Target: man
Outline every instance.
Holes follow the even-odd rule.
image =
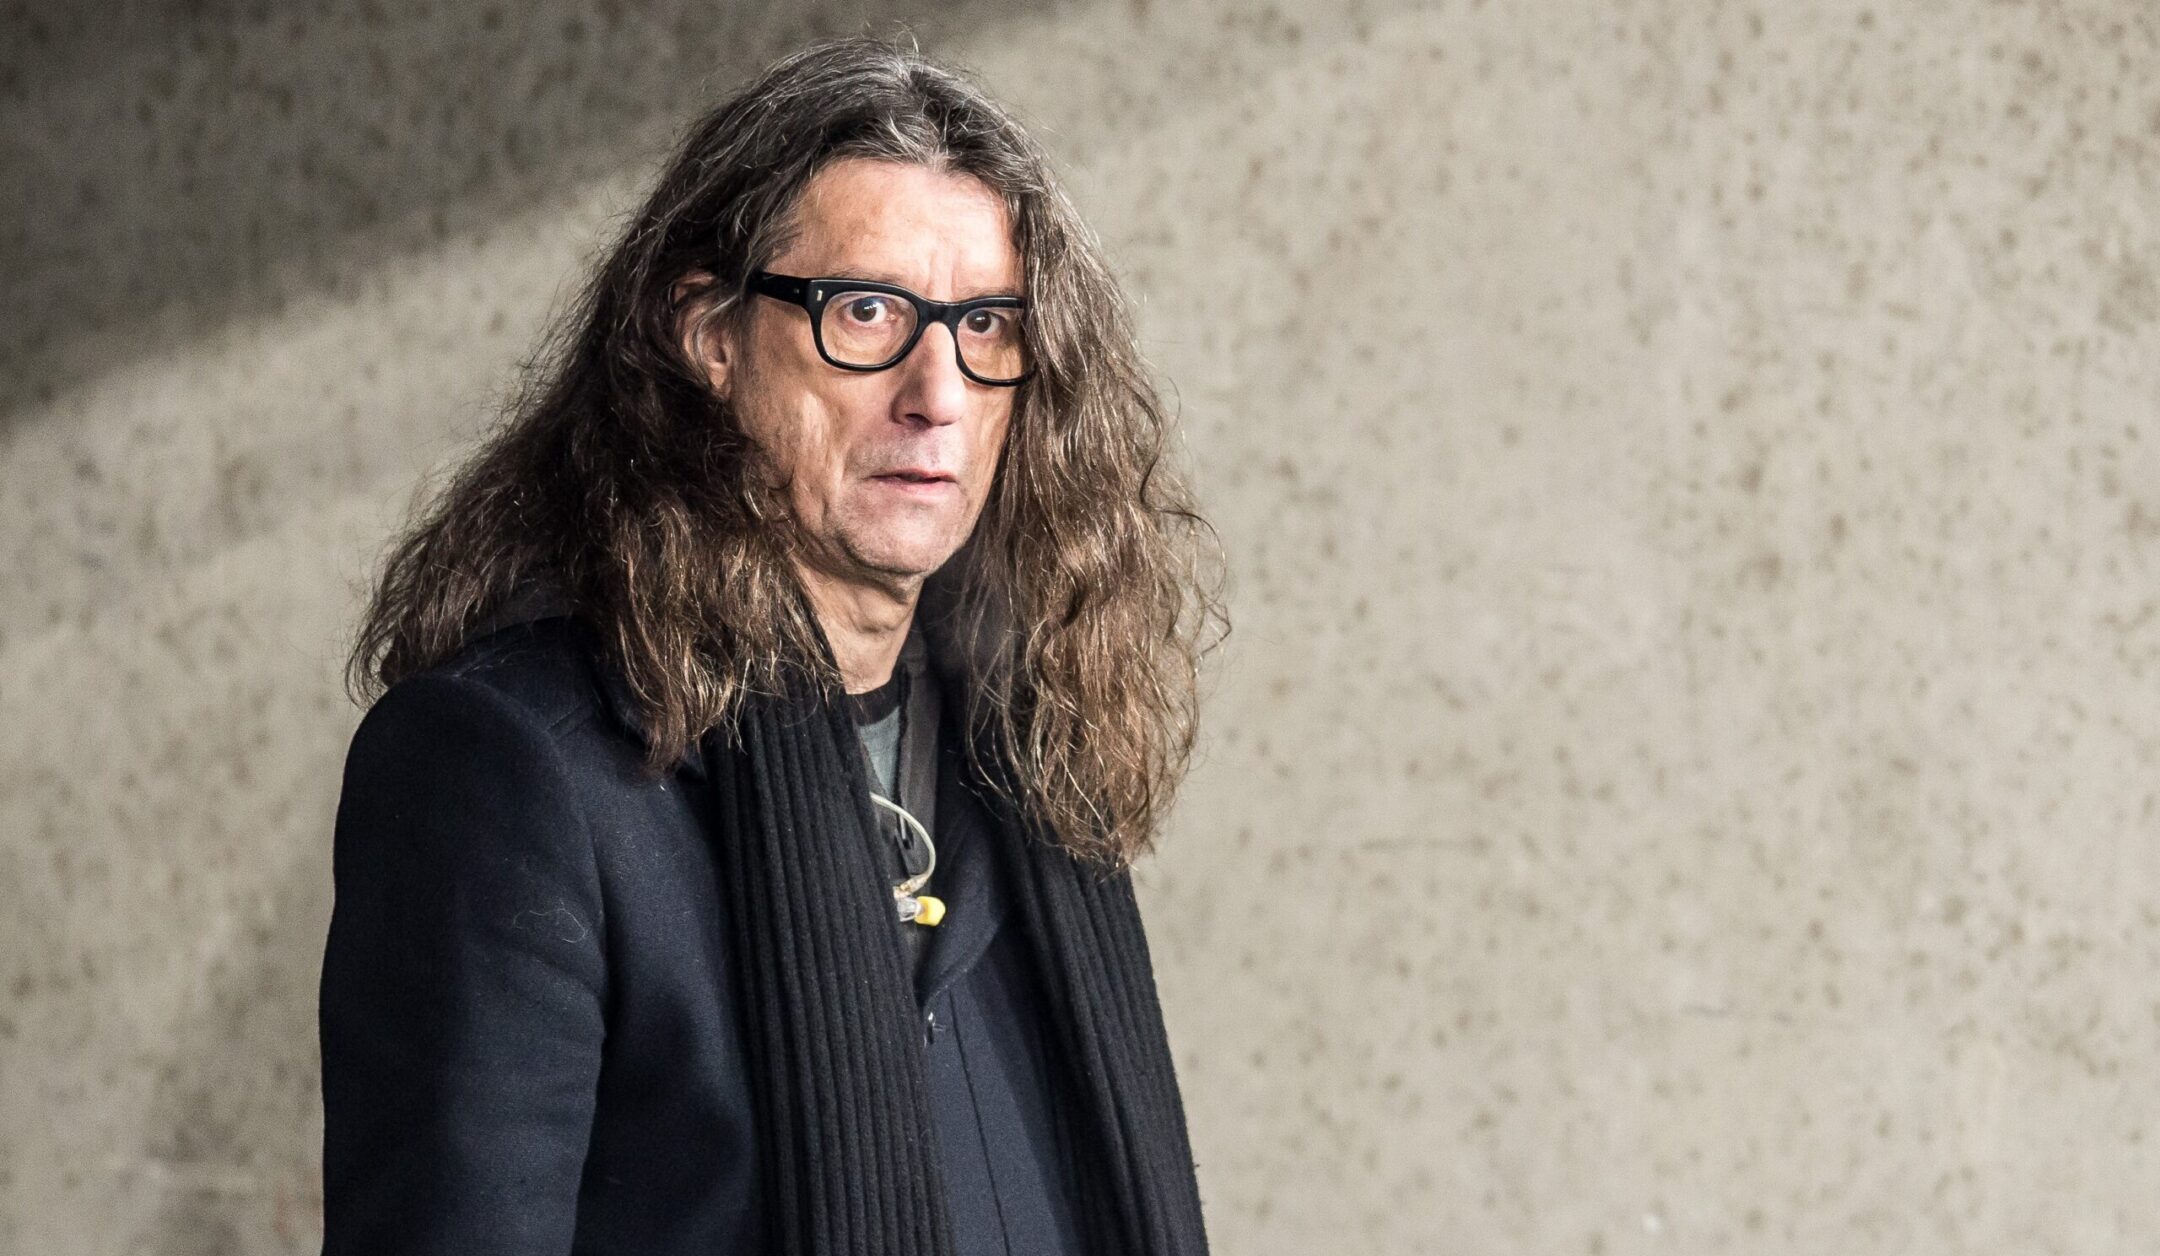
[[[1220,604],[1194,577],[1201,522],[1161,459],[1167,434],[1118,290],[1032,139],[963,76],[881,42],[852,38],[791,55],[698,123],[563,325],[505,423],[391,554],[353,654],[357,687],[377,696],[350,747],[335,837],[336,898],[321,982],[326,1253],[1203,1253],[1205,1240],[1187,1130],[1128,870],[1149,845],[1190,753],[1196,670]]]

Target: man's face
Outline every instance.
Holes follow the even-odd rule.
[[[750,435],[764,448],[788,483],[793,512],[809,548],[803,560],[826,575],[856,583],[906,590],[943,565],[967,539],[989,494],[1017,390],[977,383],[960,372],[951,330],[930,324],[904,360],[881,372],[853,372],[834,367],[819,356],[807,312],[780,301],[752,295],[743,334],[720,382]],[[897,283],[933,301],[1022,293],[1023,272],[1003,203],[974,178],[881,161],[847,159],[824,168],[804,188],[797,241],[767,264],[769,271],[802,277],[844,276]],[[895,475],[901,471],[928,472],[928,482]]]

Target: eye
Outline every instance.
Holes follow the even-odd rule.
[[[892,316],[893,299],[887,296],[876,294],[856,294],[844,299],[843,314],[851,322],[864,326],[871,326]]]
[[[1007,311],[986,308],[970,311],[963,320],[964,328],[972,334],[983,336],[1003,336],[1011,324]]]

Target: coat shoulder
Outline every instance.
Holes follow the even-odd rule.
[[[509,625],[473,638],[447,658],[393,682],[363,713],[348,753],[348,773],[364,781],[386,762],[392,765],[390,779],[453,769],[500,773],[509,762],[533,784],[537,774],[590,783],[634,775],[644,743],[615,718],[600,668],[585,631],[569,619],[546,619]]]
[[[456,653],[415,677],[453,678],[482,685],[518,709],[536,725],[560,736],[607,713],[610,706],[589,633],[569,617],[552,617],[503,626],[467,642]]]
[[[611,772],[627,771],[650,784],[650,774],[642,766],[646,761],[647,744],[644,723],[625,682],[606,658],[597,633],[588,622],[566,613],[522,617],[503,625],[485,627],[450,656],[393,684],[376,702],[381,707],[402,689],[478,688],[525,726],[543,731],[575,765],[605,763]],[[675,769],[702,776],[702,757],[695,744],[684,751]]]

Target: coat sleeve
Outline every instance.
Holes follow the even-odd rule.
[[[324,1104],[324,1256],[569,1252],[600,1067],[606,979],[599,882],[588,829],[558,744],[531,713],[476,680],[431,674],[394,685],[361,721],[348,753],[334,836],[334,903],[322,968],[319,1009]]]

